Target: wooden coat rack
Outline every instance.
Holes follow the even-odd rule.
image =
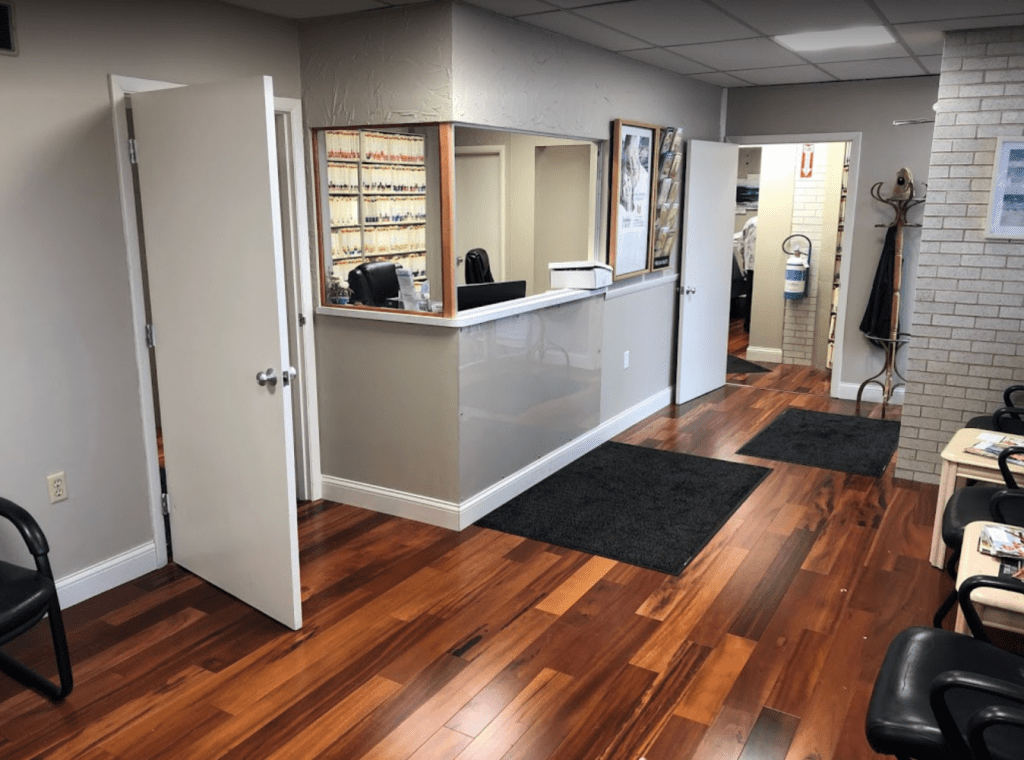
[[[892,195],[887,198],[881,195],[882,182],[875,183],[870,190],[873,198],[892,207],[896,217],[887,225],[879,224],[875,227],[896,228],[894,246],[893,278],[891,300],[890,328],[888,336],[867,336],[870,340],[883,345],[885,352],[885,364],[877,374],[866,380],[859,387],[856,400],[856,413],[859,414],[862,395],[866,387],[873,382],[882,388],[882,418],[886,416],[886,409],[896,389],[905,385],[905,380],[896,368],[896,356],[900,347],[909,341],[911,335],[899,331],[899,319],[901,300],[903,250],[904,228],[909,227],[921,227],[921,225],[908,223],[907,214],[910,209],[924,202],[926,198],[915,199],[913,179],[909,169],[901,168],[898,172]],[[900,381],[894,384],[894,376]]]

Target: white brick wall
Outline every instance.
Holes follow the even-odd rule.
[[[808,366],[812,364],[817,308],[817,279],[820,268],[822,249],[822,219],[825,196],[825,181],[828,169],[828,153],[825,144],[815,145],[812,177],[801,178],[799,164],[795,165],[792,231],[807,236],[812,242],[812,254],[807,297],[797,300],[786,300],[784,312],[782,350],[784,363]],[[801,247],[805,247],[804,241],[800,241]]]
[[[1024,342],[1020,333],[1024,319],[1024,245],[1018,242],[985,239],[984,234],[997,135],[1024,136],[1024,27],[946,33],[917,278],[917,293],[907,359],[908,382],[903,412],[896,476],[926,482],[937,482],[941,467],[940,452],[955,431],[973,416],[990,413],[1002,404],[1002,389],[1013,382],[1024,382]]]

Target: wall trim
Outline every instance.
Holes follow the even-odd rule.
[[[860,384],[859,383],[841,382],[839,386],[837,398],[855,401]],[[862,396],[862,401],[874,403],[882,403],[882,388],[875,384],[872,384],[866,387]],[[903,405],[905,396],[905,387],[900,387],[894,391],[889,403],[895,405]]]
[[[59,579],[55,582],[61,607],[65,609],[111,589],[140,577],[166,564],[158,558],[157,544],[151,541]]]
[[[325,499],[454,530],[461,530],[586,453],[654,413],[672,403],[672,388],[667,388],[606,421],[579,437],[460,503],[442,500],[327,475],[323,475],[323,491]]]
[[[747,361],[755,362],[760,361],[775,363],[782,363],[783,359],[782,349],[748,346],[746,353],[746,357]]]

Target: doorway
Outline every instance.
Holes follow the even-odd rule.
[[[815,388],[816,392],[837,397],[841,369],[842,328],[845,322],[846,278],[849,262],[842,259],[844,233],[853,221],[847,218],[846,198],[855,180],[855,155],[860,136],[843,134],[761,138],[736,138],[731,141],[741,143],[736,180],[737,195],[733,248],[728,265],[732,269],[733,281],[730,316],[730,383],[772,387],[774,369],[786,364],[800,371],[781,374],[800,377],[801,385]],[[802,289],[786,282],[787,261],[795,251],[805,263],[809,257],[811,267],[790,272],[805,277]],[[745,374],[739,358],[756,364]]]

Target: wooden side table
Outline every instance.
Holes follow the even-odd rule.
[[[983,624],[987,626],[1024,634],[1024,595],[995,589],[981,588],[973,592],[971,596]],[[1000,525],[997,523],[975,522],[968,525],[965,530],[963,546],[956,583],[957,589],[965,579],[977,575],[998,576],[1000,563],[999,558],[980,552],[978,548],[980,533],[984,525]],[[958,633],[971,634],[962,611],[958,605],[955,629]]]
[[[964,428],[956,433],[941,453],[942,465],[931,544],[930,561],[933,566],[940,568],[944,566],[945,547],[941,535],[942,518],[946,503],[953,493],[959,479],[971,479],[986,482],[1000,484],[1004,482],[996,459],[967,453],[963,450],[975,443],[979,434],[994,432],[980,429]],[[1024,473],[1024,469],[1016,465],[1011,465],[1012,471]]]

